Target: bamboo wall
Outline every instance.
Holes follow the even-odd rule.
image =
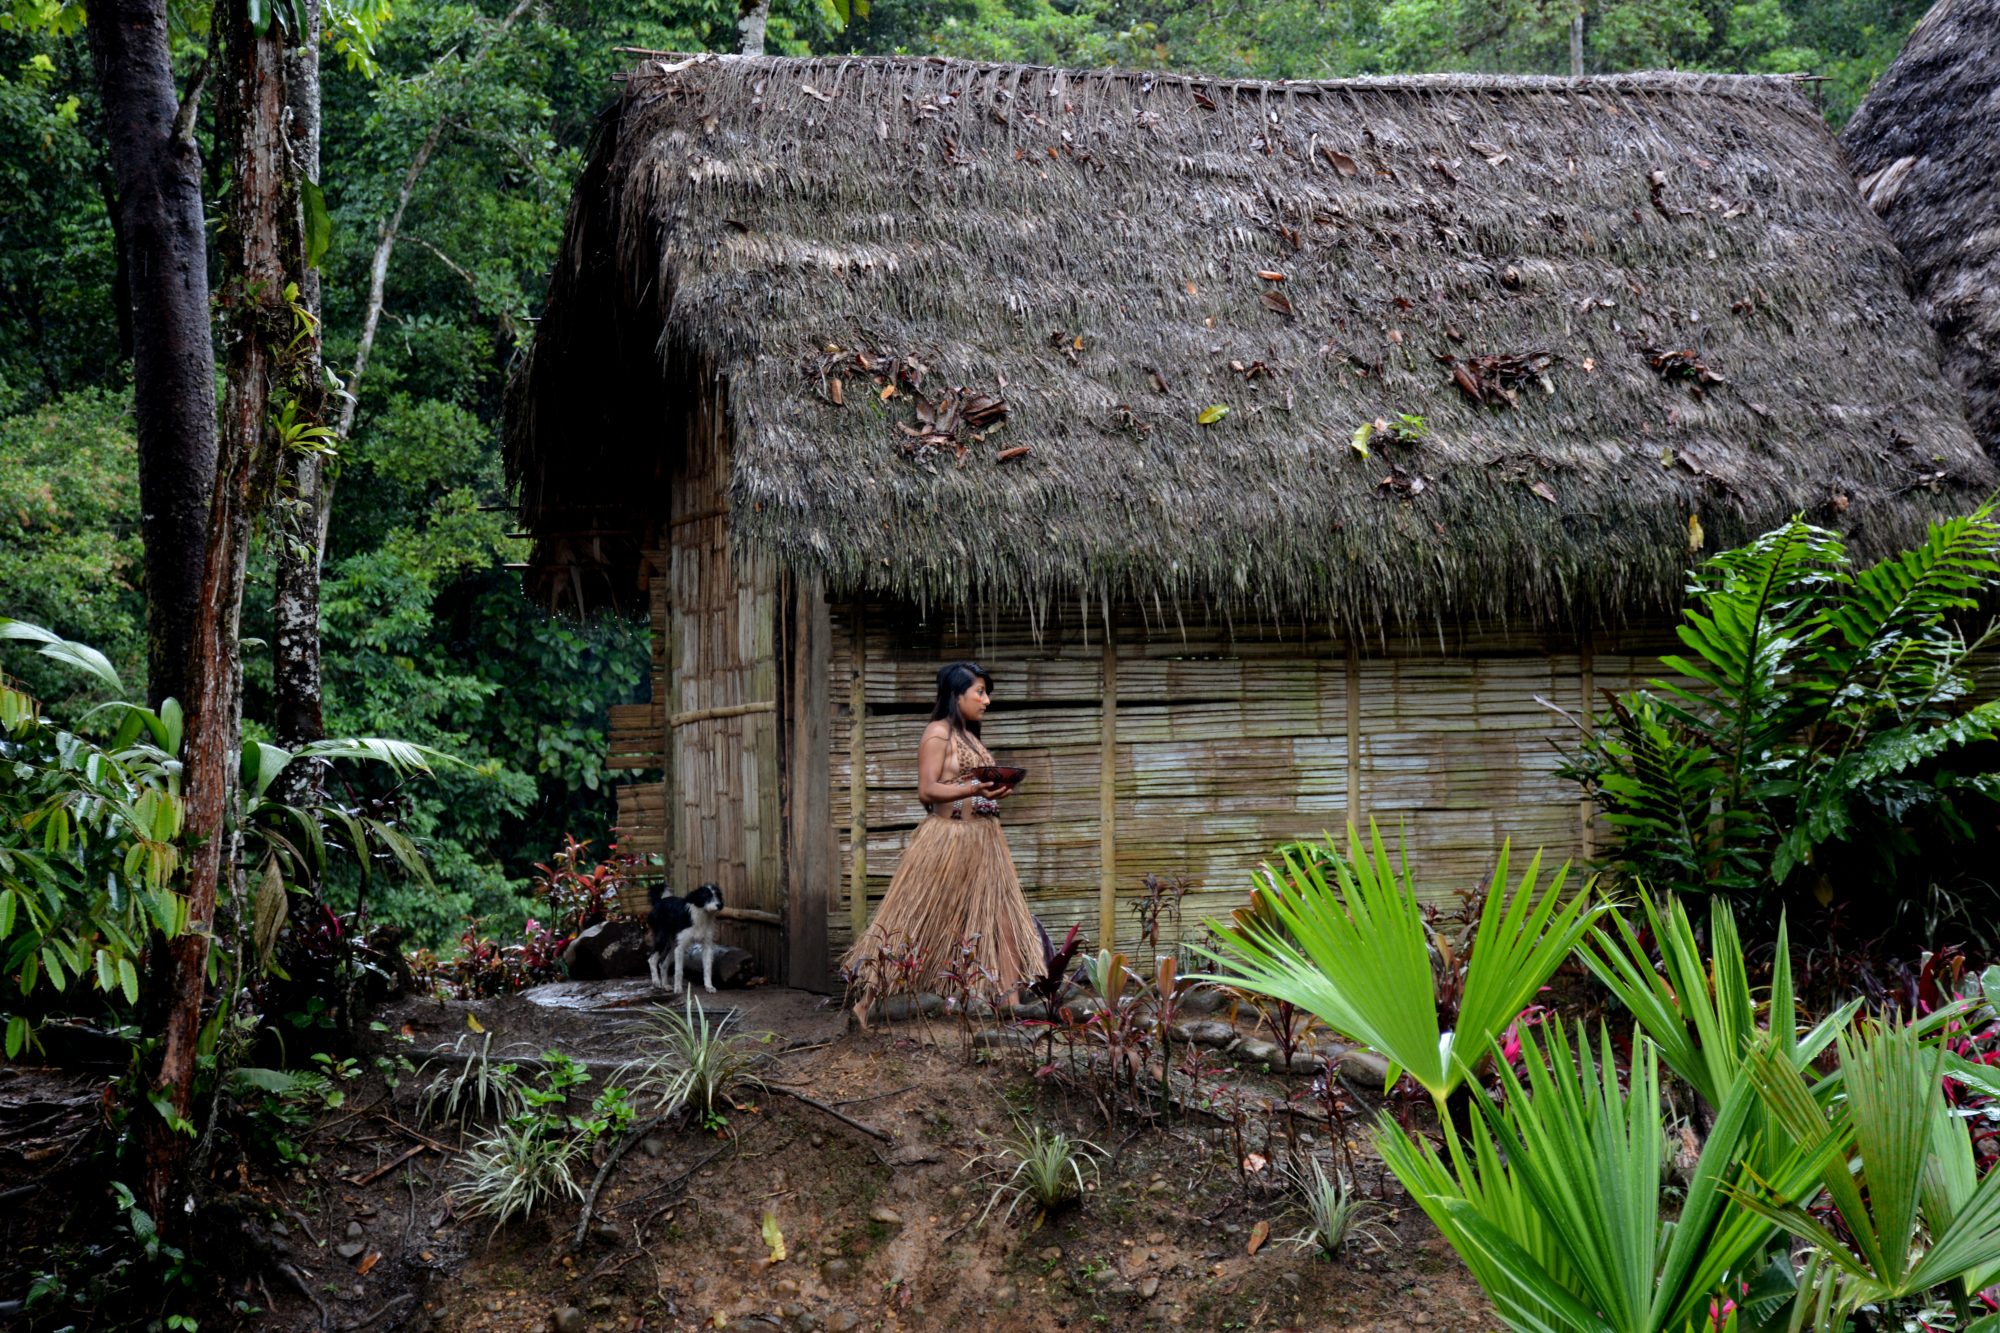
[[[835,959],[853,938],[853,685],[861,662],[865,908],[872,912],[922,811],[914,796],[916,747],[932,701],[936,666],[955,657],[974,657],[997,678],[985,737],[998,758],[1032,770],[1004,811],[1010,844],[1033,907],[1054,935],[1078,921],[1097,939],[1108,856],[1118,943],[1135,947],[1144,875],[1182,875],[1195,885],[1183,906],[1183,934],[1197,939],[1202,919],[1239,905],[1251,871],[1280,842],[1376,818],[1388,836],[1404,835],[1424,891],[1437,900],[1484,883],[1503,837],[1555,864],[1583,850],[1587,818],[1575,788],[1552,775],[1571,725],[1537,698],[1579,713],[1587,690],[1624,689],[1653,673],[1662,638],[1596,634],[1590,647],[1518,632],[1350,644],[1325,631],[1145,623],[1121,616],[1108,657],[1101,623],[1087,634],[1077,619],[1034,632],[1026,622],[922,623],[905,609],[833,606],[829,677],[835,709],[827,770],[840,876],[827,916]],[[1116,681],[1106,782],[1106,674]]]
[[[647,555],[654,631],[653,703],[618,710],[613,717],[613,766],[663,769],[663,781],[620,788],[620,839],[630,850],[661,856],[668,883],[680,894],[705,881],[719,884],[727,907],[720,940],[753,953],[767,976],[783,976],[785,890],[782,871],[778,702],[778,580],[768,556],[732,557],[721,479],[728,476],[726,414],[718,400],[704,399],[686,417],[685,452],[669,497],[668,545]],[[643,889],[625,905],[643,907]]]

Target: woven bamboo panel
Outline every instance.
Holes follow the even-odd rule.
[[[671,501],[671,529],[663,593],[665,681],[659,715],[670,765],[668,879],[679,893],[705,881],[718,883],[729,906],[783,914],[777,714],[777,579],[768,556],[732,552],[720,480],[728,475],[725,416],[718,402],[705,398],[688,418],[686,454]],[[731,920],[722,926],[722,941],[753,953],[768,976],[782,976],[783,934],[777,926]]]
[[[1280,842],[1342,830],[1349,816],[1347,646],[1323,627],[1190,624],[1127,609],[1112,617],[1119,655],[1116,749],[1117,943],[1138,946],[1137,905],[1147,873],[1190,880],[1179,934],[1198,939],[1203,919],[1239,905],[1252,871]],[[1575,639],[1462,628],[1443,638],[1373,641],[1362,649],[1355,690],[1360,730],[1358,812],[1408,840],[1421,887],[1436,900],[1485,884],[1503,840],[1512,838],[1519,864],[1539,846],[1550,866],[1579,853],[1584,823],[1575,788],[1554,776],[1558,745],[1573,741],[1576,725],[1547,703],[1580,717],[1585,706],[1581,657]],[[963,623],[871,607],[864,619],[867,899],[877,902],[921,813],[915,797],[915,755],[941,661],[971,656],[996,676],[985,738],[1000,758],[1030,767],[1032,776],[1005,808],[1009,841],[1032,906],[1054,934],[1079,921],[1095,937],[1101,862],[1102,610],[1035,626],[1015,618]],[[840,863],[850,864],[851,770],[844,750],[829,759],[833,825],[841,831]],[[1655,670],[1652,655],[1600,653],[1594,659],[1596,688],[1624,689]],[[854,654],[849,617],[834,609],[833,675],[848,679]],[[1604,647],[1665,646],[1658,632],[1597,636]],[[829,915],[835,954],[849,942],[844,905]],[[852,720],[841,706],[834,727],[843,735]]]
[[[639,858],[664,857],[667,850],[666,814],[667,810],[667,790],[664,783],[623,784],[616,788],[616,838],[622,850]],[[627,883],[619,897],[622,910],[637,914],[647,906],[645,879]]]

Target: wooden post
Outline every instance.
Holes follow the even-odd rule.
[[[1346,724],[1346,782],[1347,822],[1356,833],[1362,820],[1360,738],[1360,660],[1358,642],[1353,638],[1350,626],[1346,652],[1345,678]]]
[[[1589,736],[1592,726],[1595,690],[1594,681],[1594,655],[1593,634],[1587,623],[1581,634],[1579,658],[1582,705],[1581,722],[1585,736]],[[1587,861],[1594,859],[1595,851],[1594,827],[1594,802],[1586,794],[1580,801],[1579,811],[1581,855]]]
[[[862,603],[857,600],[850,620],[852,643],[850,699],[851,722],[849,740],[850,774],[850,829],[851,863],[848,907],[852,937],[857,940],[865,929],[867,921],[867,827],[865,641]]]
[[[1117,718],[1117,658],[1115,634],[1107,627],[1102,650],[1103,692],[1100,770],[1100,837],[1099,948],[1114,948],[1116,922],[1117,861],[1115,828],[1116,822]]]
[[[828,921],[838,877],[837,851],[830,815],[830,614],[819,580],[800,576],[790,581],[788,728],[784,791],[786,795],[786,903],[784,913],[788,985],[814,991],[828,987],[832,969],[828,947]]]
[[[1584,16],[1580,7],[1572,16],[1569,37],[1570,74],[1574,78],[1581,78],[1584,73],[1584,55],[1583,38]]]

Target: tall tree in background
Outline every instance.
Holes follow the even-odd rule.
[[[170,59],[166,0],[86,0],[87,28],[115,181],[117,221],[129,291],[148,620],[148,690],[151,701],[189,697],[188,657],[196,626],[216,451],[214,368],[201,188],[201,159],[193,133],[203,77],[197,73],[184,98],[176,93]]]
[[[322,510],[327,502],[326,456],[317,447],[288,448],[280,459],[274,535],[273,644],[273,728],[277,744],[290,750],[323,737],[321,625]],[[300,0],[298,14],[303,30],[285,53],[285,146],[302,220],[303,261],[316,261],[315,240],[323,250],[326,237],[315,230],[327,215],[320,189],[320,76],[321,0]],[[305,262],[297,269],[298,301],[309,323],[296,350],[299,380],[323,384],[320,273],[316,262]],[[315,765],[301,763],[288,767],[281,776],[278,798],[291,805],[310,805],[318,793],[320,774]]]

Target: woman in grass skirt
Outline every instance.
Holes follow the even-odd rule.
[[[941,971],[968,961],[977,966],[979,977],[960,980],[965,987],[1008,996],[1039,973],[1042,949],[1036,922],[1027,905],[998,816],[999,804],[1014,789],[966,776],[969,771],[995,762],[980,739],[980,723],[990,704],[991,676],[976,663],[959,661],[939,669],[936,705],[920,742],[918,795],[926,812],[909,843],[874,918],[842,962],[858,996],[852,1012],[865,1029],[868,1008],[894,988],[914,993],[936,992]]]

